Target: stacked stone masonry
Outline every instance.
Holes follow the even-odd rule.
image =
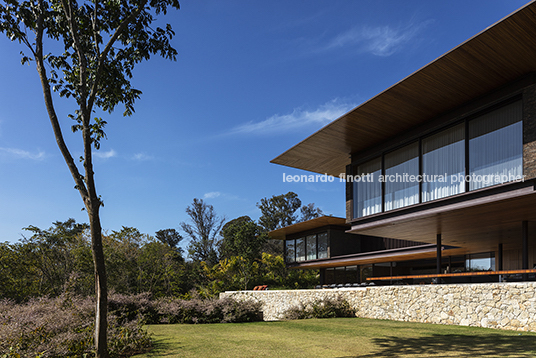
[[[356,312],[357,317],[378,319],[484,327],[524,331],[536,331],[536,282],[527,282],[523,283],[498,283],[451,285],[386,286],[366,287],[343,289],[260,291],[234,291],[220,294],[220,298],[229,297],[240,300],[253,300],[262,302],[263,316],[266,321],[278,320],[286,310],[292,307],[303,305],[316,300],[340,297],[345,298]]]

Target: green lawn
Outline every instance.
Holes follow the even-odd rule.
[[[201,357],[205,358],[220,357],[279,357],[283,358],[304,357],[342,357],[346,358],[355,357],[536,357],[536,334],[478,328],[351,318],[334,318],[291,321],[246,323],[237,324],[175,325],[151,325],[146,328],[153,334],[155,348],[151,353],[137,356],[137,358],[162,357]]]

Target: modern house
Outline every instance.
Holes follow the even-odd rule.
[[[277,157],[271,162],[346,180],[346,219],[325,217],[274,231],[272,237],[286,240],[286,263],[291,267],[320,269],[323,283],[360,282],[367,279],[382,282],[428,282],[433,279],[455,282],[503,279],[506,274],[511,279],[532,279],[536,260],[536,4],[531,2],[518,10],[347,113]]]

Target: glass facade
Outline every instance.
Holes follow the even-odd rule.
[[[323,259],[328,258],[328,245],[329,245],[328,241],[328,237],[327,233],[321,233],[317,235],[318,243],[318,259]]]
[[[313,260],[317,258],[317,248],[316,235],[310,235],[306,237],[307,259],[308,260]]]
[[[486,253],[482,253],[467,255],[466,258],[466,271],[495,271],[495,256],[494,252],[488,252]]]
[[[296,239],[296,262],[305,261],[306,257],[305,242],[305,238],[298,238],[300,239]]]
[[[523,178],[523,138],[522,101],[518,100],[440,131],[432,135],[421,137],[419,140],[366,162],[353,166],[353,218],[359,218],[374,214],[405,207],[422,202],[427,202],[473,190],[504,183],[518,181]]]
[[[285,258],[287,263],[291,263],[295,262],[295,240],[286,240],[285,243]]]
[[[417,180],[411,180],[411,176],[416,178],[419,174],[419,143],[416,142],[385,155],[385,192],[384,207],[386,211],[403,207],[415,204],[419,202],[419,184]]]
[[[285,240],[285,259],[287,263],[301,262],[302,261],[320,259],[324,259],[329,257],[329,247],[328,232],[323,232],[321,233],[309,235],[295,239]]]
[[[477,189],[510,181],[522,175],[522,104],[518,101],[481,116],[469,122],[469,151],[470,157],[469,161],[471,178],[470,185],[470,190]]]
[[[422,143],[422,159],[423,171],[422,198],[423,202],[434,200],[464,192],[465,190],[465,184],[464,180],[459,180],[465,176],[465,126],[463,123],[456,126],[449,128],[429,137],[423,138]]]
[[[324,284],[328,285],[333,284],[351,284],[360,282],[360,271],[361,271],[359,266],[345,266],[343,267],[334,267],[325,269]]]
[[[358,166],[355,175],[359,180],[354,180],[354,209],[355,217],[361,217],[382,212],[382,184],[379,180],[381,173],[381,156],[375,159]]]

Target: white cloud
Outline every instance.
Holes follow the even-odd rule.
[[[116,156],[118,154],[115,152],[116,151],[112,149],[106,152],[100,152],[98,151],[94,152],[94,156],[98,158],[104,159],[108,159]]]
[[[134,160],[141,161],[145,161],[152,160],[155,158],[152,156],[148,155],[144,153],[138,153],[132,156],[133,161]]]
[[[206,199],[211,199],[221,196],[221,193],[219,192],[207,192],[209,193],[205,193],[203,198]]]
[[[5,153],[5,154],[17,159],[22,159],[41,160],[45,158],[45,152],[41,151],[34,153],[27,151],[15,148],[4,148],[0,147],[0,153]]]
[[[355,104],[346,102],[338,99],[336,99],[322,105],[315,109],[311,110],[306,110],[299,108],[293,110],[292,113],[280,115],[274,115],[264,121],[258,122],[249,122],[231,129],[228,134],[272,134],[297,130],[308,126],[320,128],[354,108]]]
[[[416,35],[432,21],[428,20],[417,24],[411,23],[405,27],[379,26],[371,27],[373,26],[354,27],[333,37],[325,44],[317,48],[316,52],[324,52],[346,47],[354,47],[360,52],[367,52],[377,56],[387,57],[393,54],[402,48],[402,46],[415,39]]]

